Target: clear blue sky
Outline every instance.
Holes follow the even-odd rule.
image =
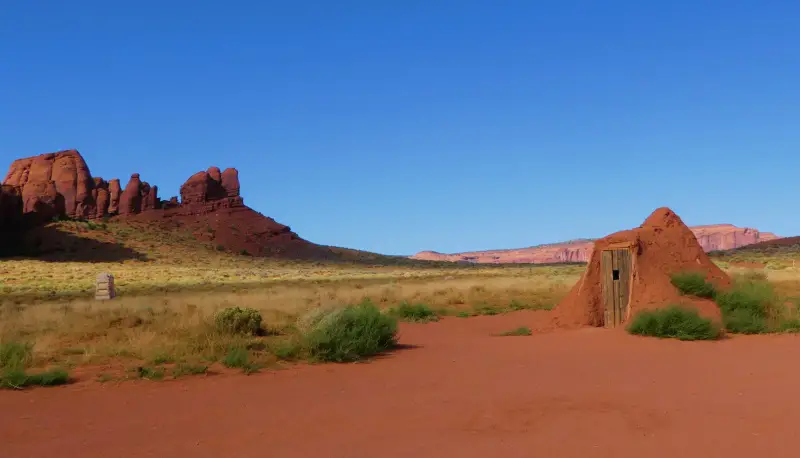
[[[127,178],[137,171],[168,199],[191,174],[212,165],[239,168],[245,202],[315,242],[404,255],[428,248],[445,252],[526,246],[581,237],[593,237],[637,225],[657,206],[671,206],[689,224],[731,223],[789,235],[800,234],[800,25],[800,1],[578,1],[360,0],[191,2],[187,1],[4,1],[0,7],[0,161],[73,147],[83,152],[94,176]]]

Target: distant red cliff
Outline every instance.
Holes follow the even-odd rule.
[[[494,250],[446,254],[430,251],[422,251],[410,257],[414,259],[440,261],[486,263],[550,263],[587,262],[591,255],[593,240],[583,239],[579,240],[517,249]],[[781,238],[772,233],[763,232],[750,228],[742,228],[727,224],[690,227],[705,251],[726,250]]]

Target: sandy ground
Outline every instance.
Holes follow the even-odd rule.
[[[253,375],[221,375],[166,382],[84,383],[66,387],[0,393],[0,455],[4,458],[31,457],[307,457],[387,458],[394,457],[708,457],[797,456],[794,443],[800,423],[800,337],[790,336],[738,337],[719,342],[692,343],[632,337],[617,331],[594,329],[555,332],[526,337],[493,337],[492,333],[537,321],[536,315],[525,312],[501,316],[446,320],[426,325],[403,326],[401,343],[416,346],[367,364],[305,366]]]

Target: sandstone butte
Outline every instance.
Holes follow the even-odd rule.
[[[11,165],[0,188],[0,231],[23,230],[49,222],[58,217],[78,219],[122,218],[143,222],[166,229],[182,228],[192,231],[197,238],[211,242],[227,250],[255,255],[283,255],[287,257],[326,258],[334,254],[330,248],[314,244],[300,238],[288,227],[247,207],[241,198],[238,171],[232,167],[223,171],[216,167],[192,175],[180,188],[180,201],[177,196],[165,201],[158,198],[158,187],[142,180],[138,173],[132,174],[123,189],[119,179],[106,180],[100,177],[93,177],[85,160],[77,150],[67,150],[15,160]]]
[[[413,259],[439,261],[483,263],[553,263],[588,262],[591,258],[594,240],[588,239],[571,241],[524,248],[480,251],[446,254],[430,251],[422,251],[410,257]],[[775,240],[781,238],[773,233],[759,231],[752,228],[742,228],[729,224],[695,226],[690,227],[700,245],[706,252],[718,250],[727,250],[757,243]]]

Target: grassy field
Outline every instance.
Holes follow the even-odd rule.
[[[158,378],[196,374],[220,365],[250,370],[298,358],[297,343],[305,319],[316,310],[336,308],[369,300],[383,310],[407,304],[423,304],[438,315],[467,316],[525,309],[549,309],[556,305],[580,276],[583,265],[535,266],[527,265],[466,265],[416,262],[388,257],[371,256],[369,262],[300,262],[258,258],[221,252],[211,245],[197,242],[190,234],[151,232],[145,227],[111,222],[101,224],[64,222],[56,228],[70,236],[44,260],[15,258],[0,261],[0,342],[21,342],[32,345],[28,366],[33,369],[60,367],[70,370],[90,366],[102,381],[124,378]],[[800,271],[792,265],[798,253],[786,251],[767,257],[760,253],[716,257],[717,262],[731,273],[749,272],[746,262],[767,264],[764,271],[781,296],[800,297]],[[215,314],[226,307],[256,308],[263,316],[264,335],[233,335],[219,332],[214,325]],[[114,274],[119,297],[108,303],[93,300],[94,279],[100,271]],[[98,255],[95,260],[90,252],[112,245],[125,247],[129,255],[112,261]]]
[[[584,267],[577,265],[543,266],[518,265],[496,266],[416,262],[388,257],[373,258],[368,262],[295,262],[244,256],[217,251],[211,244],[197,243],[189,233],[149,233],[147,228],[118,223],[94,224],[63,221],[57,228],[75,237],[49,255],[52,260],[14,258],[0,261],[0,342],[32,342],[31,368],[95,366],[107,367],[119,379],[121,370],[136,378],[163,375],[158,367],[201,367],[223,361],[233,349],[247,348],[248,357],[260,365],[272,365],[282,359],[293,359],[291,346],[298,334],[298,323],[315,310],[335,308],[368,300],[385,310],[405,303],[426,305],[438,314],[463,316],[500,313],[508,310],[552,308],[576,281]],[[216,312],[234,306],[257,309],[264,318],[265,335],[243,337],[216,332],[213,323]],[[138,254],[130,259],[96,262],[86,255],[86,240],[123,245]],[[93,300],[94,278],[102,271],[114,274],[119,296],[109,303]]]

